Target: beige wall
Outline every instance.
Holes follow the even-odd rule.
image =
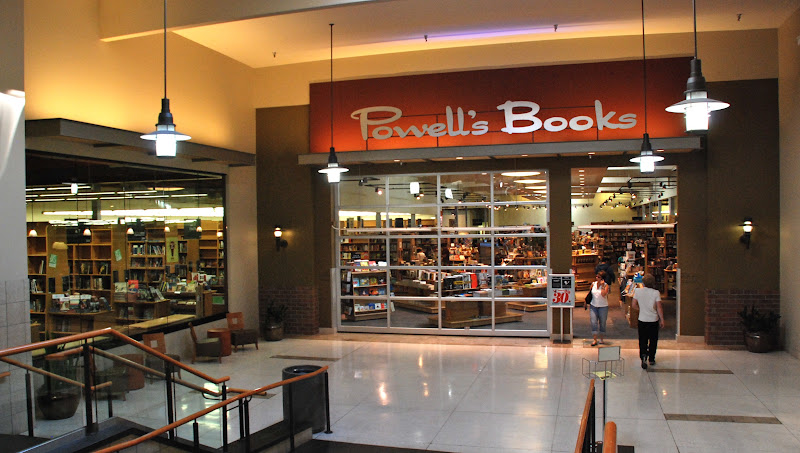
[[[334,80],[340,80],[506,67],[546,65],[642,58],[641,36],[544,41],[415,52],[378,56],[334,60]],[[703,72],[707,80],[741,80],[771,78],[777,77],[777,32],[773,29],[735,32],[712,32],[698,34],[699,56],[703,63]],[[330,80],[330,62],[313,62],[305,64],[290,65],[256,70],[255,107],[266,107],[309,104],[308,84]],[[691,55],[693,50],[692,34],[668,34],[647,36],[647,58]]]
[[[785,349],[795,356],[800,358],[800,306],[794,298],[800,291],[800,282],[796,271],[800,266],[800,199],[800,178],[797,173],[800,166],[800,62],[796,37],[800,35],[800,10],[789,18],[779,29],[779,54],[780,70],[779,87],[780,109],[780,236],[781,240],[780,259],[781,264],[780,287],[782,297],[781,308],[782,322],[785,332]]]
[[[227,242],[228,308],[230,312],[243,312],[246,327],[255,329],[259,328],[258,321],[258,260],[258,222],[256,210],[256,167],[231,167],[227,180],[226,200],[227,222],[225,236]]]
[[[100,41],[98,18],[99,0],[27,0],[26,4],[25,25],[25,85],[29,92],[27,119],[64,118],[128,130],[148,132],[154,129],[163,95],[163,35],[155,35],[115,42]],[[254,84],[253,69],[176,35],[171,32],[168,36],[168,94],[178,130],[192,136],[192,140],[200,143],[255,153],[255,120],[251,98]]]

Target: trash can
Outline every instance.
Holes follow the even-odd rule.
[[[323,431],[326,425],[326,406],[323,374],[318,375],[283,387],[283,415],[287,425],[289,421],[289,389],[291,385],[291,398],[295,430],[299,431],[311,426],[313,434]],[[283,368],[282,379],[285,380],[311,373],[319,370],[322,366],[310,365],[299,365]]]

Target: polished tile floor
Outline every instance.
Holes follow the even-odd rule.
[[[230,387],[253,388],[281,380],[283,368],[300,364],[329,365],[333,434],[316,433],[316,439],[453,452],[573,452],[580,418],[589,383],[582,373],[585,360],[597,359],[597,350],[581,339],[567,345],[555,345],[544,339],[443,337],[398,335],[339,334],[261,342],[259,351],[249,348],[217,362],[197,363],[198,368],[212,376],[231,376]],[[634,446],[637,452],[670,452],[693,453],[717,451],[778,452],[800,451],[800,361],[783,352],[756,354],[738,350],[712,350],[699,345],[680,345],[672,341],[663,341],[655,365],[646,371],[641,369],[634,340],[610,340],[607,345],[620,345],[625,362],[624,375],[606,382],[608,420],[618,423],[618,444]],[[155,426],[163,414],[158,381],[128,394],[127,402],[115,401],[114,412]],[[265,398],[251,402],[251,426],[254,431],[282,419],[282,397]],[[220,442],[219,414],[212,414],[202,421],[202,438],[208,446]],[[181,413],[214,403],[189,392],[178,394]],[[238,437],[238,416],[232,410],[228,432],[231,440]],[[598,428],[602,421],[603,385],[598,382]],[[47,422],[37,422],[38,436]]]

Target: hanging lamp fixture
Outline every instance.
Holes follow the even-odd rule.
[[[685,129],[687,133],[702,134],[708,133],[710,112],[727,108],[731,104],[708,98],[707,93],[706,82],[701,70],[701,60],[697,58],[697,17],[695,0],[693,0],[694,46],[694,57],[690,63],[690,76],[687,82],[687,88],[685,92],[686,99],[667,107],[666,111],[673,113],[683,113],[685,117]]]
[[[663,156],[654,155],[648,132],[647,113],[647,74],[645,38],[644,5],[644,0],[641,0],[642,28],[642,39],[643,57],[642,61],[643,71],[644,116],[644,121],[645,131],[643,135],[643,141],[641,146],[640,155],[629,160],[631,162],[640,164],[640,172],[645,173],[652,173],[655,169],[655,163],[664,160]]]
[[[32,200],[30,201],[31,213],[31,228],[28,233],[28,237],[38,237],[38,233],[35,227],[34,212],[35,207],[34,205],[34,201]]]
[[[190,140],[190,136],[180,133],[176,130],[172,115],[169,108],[169,100],[167,96],[167,0],[164,0],[163,5],[164,28],[163,39],[164,71],[164,96],[162,99],[162,105],[155,131],[141,136],[142,139],[156,141],[156,157],[176,157],[176,151],[177,141],[181,141]]]
[[[328,182],[331,183],[336,183],[340,182],[342,173],[349,171],[349,169],[345,167],[339,166],[334,147],[333,136],[334,109],[333,104],[333,23],[330,24],[330,140],[331,144],[327,167],[319,170],[319,173],[327,174]]]

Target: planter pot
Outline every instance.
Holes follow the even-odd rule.
[[[70,418],[74,415],[80,402],[81,394],[77,392],[71,392],[66,391],[62,392],[43,393],[36,396],[37,407],[41,412],[44,418],[50,420],[58,420]]]
[[[270,325],[264,325],[264,339],[267,341],[278,341],[283,339],[284,331],[283,324],[274,324]]]
[[[777,339],[775,333],[765,332],[744,332],[744,340],[746,349],[751,352],[758,353],[763,353],[772,351],[777,346]]]

